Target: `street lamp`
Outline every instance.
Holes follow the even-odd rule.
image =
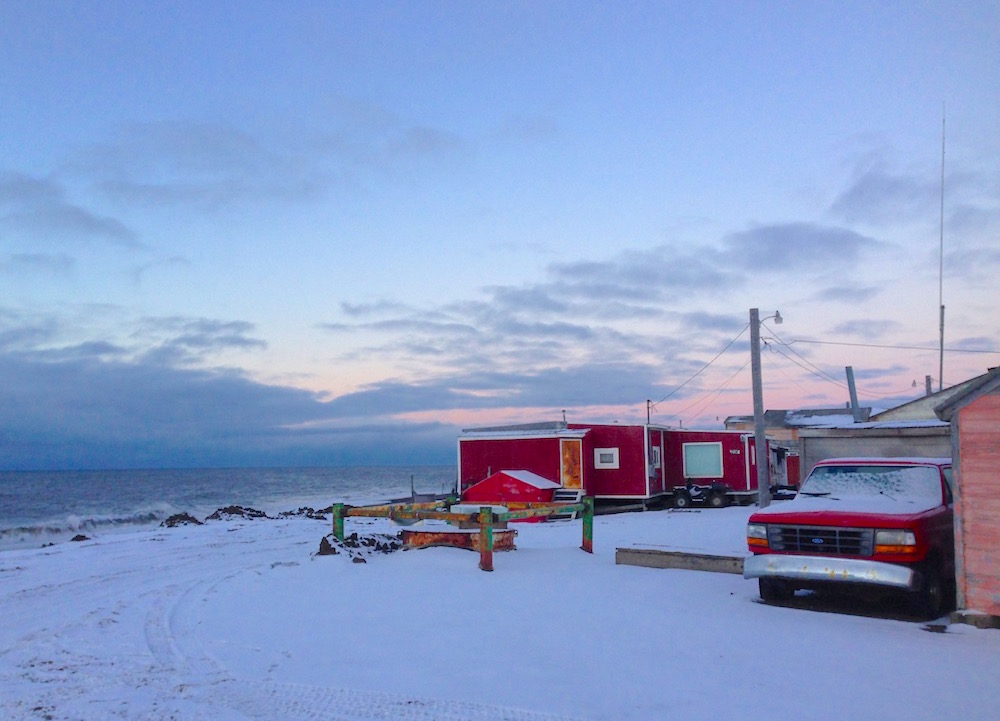
[[[771,500],[770,487],[769,458],[765,433],[764,408],[762,393],[760,350],[760,326],[762,322],[757,308],[751,308],[749,312],[750,316],[751,346],[752,388],[753,397],[755,449],[758,492],[758,506],[762,508],[768,506]],[[774,315],[763,320],[774,319],[775,324],[781,324],[783,320],[779,312],[775,311]]]

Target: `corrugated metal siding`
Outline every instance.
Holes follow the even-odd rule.
[[[961,456],[958,469],[961,498],[956,510],[960,521],[957,537],[959,545],[961,575],[959,579],[963,604],[965,608],[1000,616],[1000,395],[992,394],[978,399],[959,411],[958,427]]]
[[[803,479],[817,462],[830,458],[848,457],[950,457],[952,453],[950,434],[943,426],[941,431],[936,435],[904,435],[898,434],[886,435],[873,430],[862,435],[822,436],[808,436],[804,435],[800,438],[801,450],[801,475]]]

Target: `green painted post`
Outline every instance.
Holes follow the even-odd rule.
[[[336,503],[332,505],[332,516],[333,534],[337,540],[343,542],[344,540],[344,515],[345,505],[341,503]]]
[[[583,526],[583,537],[581,549],[589,553],[593,553],[593,527],[594,501],[593,497],[586,497],[583,499],[584,507],[582,524]]]
[[[480,508],[479,520],[480,526],[480,570],[493,572],[493,518],[492,507],[488,506],[484,506]]]

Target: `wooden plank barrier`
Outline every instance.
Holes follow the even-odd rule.
[[[526,503],[518,509],[497,513],[492,505],[480,506],[478,511],[467,513],[455,513],[447,509],[455,503],[455,499],[425,503],[389,504],[356,507],[341,503],[332,503],[331,510],[333,536],[342,543],[345,537],[344,520],[349,517],[375,517],[396,520],[444,520],[450,523],[478,524],[480,539],[480,568],[485,571],[493,571],[493,531],[495,527],[505,527],[508,521],[521,519],[545,517],[560,513],[577,512],[582,514],[582,540],[580,548],[586,552],[593,553],[593,530],[594,498],[586,497],[579,503]]]

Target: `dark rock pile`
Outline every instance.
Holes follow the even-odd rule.
[[[386,554],[405,549],[399,535],[373,534],[360,535],[356,533],[352,533],[341,542],[332,533],[321,539],[318,555],[338,555],[342,553],[348,555],[354,563],[366,563],[366,557],[377,553]]]
[[[206,520],[231,520],[235,518],[240,518],[248,520],[254,519],[269,518],[266,513],[256,509],[239,506],[229,506],[217,510],[206,518]]]
[[[285,511],[278,514],[278,518],[304,517],[309,519],[318,520],[327,520],[327,515],[330,511],[326,509],[318,511],[310,507],[301,507],[294,511]]]
[[[181,525],[202,525],[202,522],[187,513],[179,513],[171,516],[162,522],[159,526],[171,528]]]

